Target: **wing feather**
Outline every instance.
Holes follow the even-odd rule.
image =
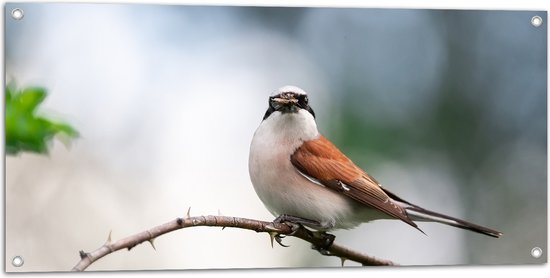
[[[397,218],[418,229],[417,225],[409,218],[405,209],[396,204],[392,200],[380,186],[376,180],[356,165],[336,148],[331,142],[321,135],[318,139],[307,141],[291,155],[291,162],[300,172],[317,180],[323,185],[365,205],[375,208],[395,218]]]

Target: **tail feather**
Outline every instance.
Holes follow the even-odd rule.
[[[414,221],[427,221],[436,222],[475,232],[497,238],[499,238],[502,234],[501,232],[485,227],[460,219],[439,213],[425,209],[406,201],[384,188],[382,188],[387,195],[391,198],[396,201],[402,204],[407,212],[409,217]]]
[[[405,208],[413,221],[429,221],[436,222],[479,233],[487,235],[492,237],[499,238],[502,234],[501,232],[466,221],[453,217],[414,206],[410,206]]]

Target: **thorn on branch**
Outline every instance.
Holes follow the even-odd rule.
[[[111,229],[108,235],[108,237],[105,244],[106,244],[106,245],[111,243],[112,239],[111,235],[112,237],[112,231]]]
[[[151,245],[154,250],[156,251],[156,246],[155,248],[154,242],[155,238],[152,238],[147,241],[151,244]]]
[[[87,253],[82,250],[80,250],[79,253],[80,258],[83,259],[87,258],[88,257],[88,253]]]
[[[341,266],[344,267],[344,264],[346,260],[346,258],[342,257],[340,257],[341,261]]]
[[[274,245],[273,244],[275,237],[277,234],[276,232],[268,232],[268,233],[270,237],[271,246],[273,249]]]
[[[191,218],[190,213],[191,207],[189,207],[186,215],[187,219]]]

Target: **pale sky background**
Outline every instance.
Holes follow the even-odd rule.
[[[8,271],[61,271],[70,269],[77,261],[78,250],[92,250],[102,245],[111,229],[115,240],[183,215],[191,205],[193,214],[222,214],[268,220],[273,219],[256,196],[248,178],[247,163],[249,142],[266,108],[268,94],[282,85],[295,84],[309,92],[322,130],[336,130],[339,113],[330,106],[339,100],[338,86],[332,80],[342,64],[326,51],[343,51],[336,42],[324,48],[314,47],[349,24],[360,27],[353,31],[369,30],[369,40],[375,42],[368,51],[354,49],[372,63],[359,69],[368,77],[364,81],[375,94],[368,100],[387,105],[397,104],[399,109],[380,111],[388,122],[399,123],[422,108],[422,100],[436,94],[446,50],[426,11],[400,11],[399,22],[386,21],[394,11],[381,10],[368,18],[356,13],[334,15],[326,11],[306,13],[299,23],[283,21],[273,23],[262,17],[243,20],[239,8],[192,8],[165,6],[87,5],[24,5],[25,19],[18,22],[7,21],[6,38],[7,49],[6,70],[7,80],[15,79],[20,86],[37,85],[46,87],[50,94],[43,106],[45,113],[67,120],[83,134],[69,149],[56,142],[49,157],[28,154],[6,158],[6,265]],[[128,252],[117,252],[94,264],[89,270],[138,269],[186,269],[320,266],[340,266],[339,259],[321,257],[310,250],[308,244],[288,239],[291,248],[270,247],[268,235],[230,229],[194,228],[169,234],[156,240],[156,251],[144,244]],[[363,225],[357,230],[336,232],[338,242],[375,256],[390,259],[406,265],[457,264],[468,262],[465,241],[480,240],[479,236],[437,225],[421,224],[428,237],[401,223],[385,221]],[[446,213],[461,217],[464,209],[457,199],[442,200],[436,196],[458,194],[448,166],[436,153],[421,162],[382,160],[373,171],[386,186],[428,208],[445,208]],[[484,249],[502,252],[504,243],[484,238]],[[25,268],[14,269],[9,262],[14,253],[25,257]],[[295,31],[306,37],[296,42],[285,25],[297,24]],[[402,37],[422,29],[422,37],[411,36],[404,47],[400,47]],[[547,158],[533,148],[530,158],[540,161]],[[479,263],[499,263],[499,257],[480,259]],[[406,72],[397,83],[391,81],[396,71]],[[405,51],[404,62],[390,59]],[[475,221],[503,224],[486,217]],[[426,187],[419,188],[415,181],[422,181]],[[416,94],[401,94],[412,89]],[[47,250],[56,250],[55,255],[48,254]],[[433,194],[424,198],[426,190]],[[508,256],[500,261],[511,262]]]

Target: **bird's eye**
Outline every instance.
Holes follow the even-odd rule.
[[[299,106],[300,106],[305,109],[308,105],[308,100],[307,96],[303,95],[302,95],[298,97],[299,102]]]

